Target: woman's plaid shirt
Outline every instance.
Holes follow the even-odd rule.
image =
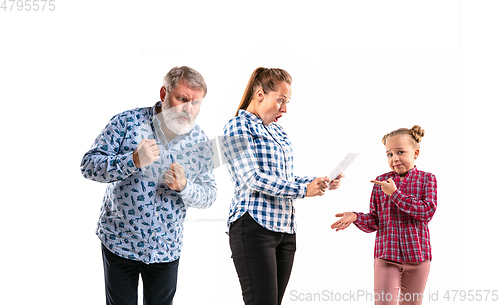
[[[415,168],[409,171],[406,177],[402,181],[397,173],[392,172],[381,175],[375,180],[385,181],[392,177],[398,189],[390,197],[383,192],[380,185],[375,184],[373,188],[370,203],[370,212],[366,214],[362,213],[356,213],[358,217],[354,224],[364,232],[370,232],[377,231],[374,254],[375,258],[380,258],[403,263],[424,261],[432,258],[428,224],[432,218],[437,208],[437,188],[436,177],[431,173],[420,171]]]
[[[228,222],[228,228],[235,221],[247,212],[261,225],[265,228],[272,231],[293,234],[296,229],[294,202],[296,198],[302,198],[306,195],[307,184],[314,180],[314,177],[294,177],[293,172],[293,152],[291,144],[287,135],[281,126],[275,123],[264,125],[261,119],[248,111],[240,110],[237,116],[231,119],[224,127],[223,149],[225,161],[234,186],[234,193],[231,203]]]

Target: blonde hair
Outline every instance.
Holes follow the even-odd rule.
[[[252,74],[249,80],[247,85],[235,116],[237,116],[240,109],[246,110],[251,103],[252,97],[258,88],[262,88],[265,94],[269,92],[276,91],[278,83],[284,82],[291,86],[292,78],[288,72],[282,69],[274,68],[269,68],[258,67]]]
[[[382,143],[385,145],[388,138],[398,135],[408,135],[412,145],[415,149],[419,149],[421,140],[425,133],[424,129],[417,125],[414,125],[411,129],[405,128],[400,128],[389,133],[385,135],[382,139]]]

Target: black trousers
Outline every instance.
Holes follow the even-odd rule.
[[[232,253],[232,257],[241,285],[243,298],[246,305],[280,305],[291,274],[294,257],[296,249],[296,238],[295,234],[289,234],[270,231],[264,228],[259,224],[247,213],[231,225],[229,236],[230,236],[230,245]]]
[[[141,262],[123,258],[112,253],[102,244],[102,251],[105,279],[106,305],[137,305],[138,299],[138,292],[137,292],[139,277],[141,274],[143,283],[143,301],[144,305],[171,305],[176,290],[177,280],[177,275],[179,260],[167,263],[162,263],[146,264]]]

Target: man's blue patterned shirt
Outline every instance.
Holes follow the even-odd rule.
[[[215,201],[217,189],[213,171],[213,151],[211,143],[197,124],[188,133],[179,136],[167,143],[160,127],[160,122],[156,116],[155,107],[146,107],[126,111],[113,117],[102,131],[89,151],[85,154],[81,163],[81,170],[84,178],[108,184],[104,197],[96,233],[106,247],[112,252],[122,257],[147,263],[168,262],[175,261],[180,257],[183,241],[183,222],[186,215],[187,207],[208,208]],[[145,167],[137,168],[133,161],[133,152],[143,138],[155,139],[160,147],[160,159]],[[166,169],[175,161],[179,162],[184,168],[187,180],[186,188],[179,192],[171,189],[162,181]]]

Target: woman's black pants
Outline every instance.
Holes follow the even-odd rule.
[[[295,234],[291,234],[275,232],[265,229],[259,224],[247,213],[246,213],[232,224],[229,233],[233,261],[239,278],[242,291],[243,298],[246,305],[280,305],[291,273],[296,247],[296,238]]]

